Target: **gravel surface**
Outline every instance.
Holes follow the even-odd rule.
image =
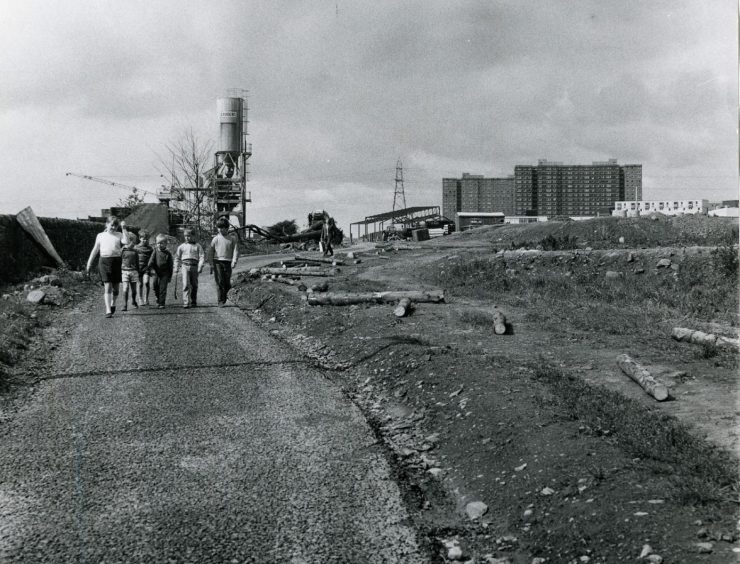
[[[0,562],[318,562],[426,562],[381,449],[358,410],[315,369],[258,328],[235,307],[216,308],[212,278],[202,274],[199,308],[186,310],[170,299],[165,310],[144,307],[125,313],[119,311],[111,320],[102,316],[102,303],[74,317],[79,320],[69,340],[57,350],[43,379],[0,433]]]

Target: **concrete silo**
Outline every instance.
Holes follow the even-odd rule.
[[[230,215],[239,204],[241,208],[241,225],[245,225],[246,215],[246,203],[252,199],[247,196],[246,188],[248,160],[252,153],[251,144],[246,142],[247,130],[247,108],[245,91],[229,91],[230,96],[217,98],[217,110],[219,122],[219,139],[215,156],[213,186],[217,216]]]

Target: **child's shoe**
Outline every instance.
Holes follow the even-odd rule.
[[[134,309],[138,309],[139,307],[137,302],[133,300],[132,305]]]
[[[127,304],[124,304],[122,308],[123,313],[124,312],[128,311]]]

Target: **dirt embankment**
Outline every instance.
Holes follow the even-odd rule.
[[[672,250],[612,254],[596,252],[498,254],[476,242],[468,247],[448,237],[411,250],[364,254],[327,280],[332,293],[442,288],[448,296],[444,304],[417,304],[409,317],[395,318],[392,305],[309,306],[297,287],[243,276],[233,291],[233,299],[267,328],[320,363],[367,414],[407,486],[407,499],[420,531],[439,547],[440,561],[457,555],[478,562],[590,562],[647,561],[682,562],[728,562],[737,546],[735,524],[737,492],[734,423],[737,355],[672,341],[669,328],[679,325],[733,335],[737,324],[737,249],[688,255]],[[657,403],[620,371],[614,360],[627,352],[669,383],[672,401]],[[507,335],[494,335],[494,314],[504,312],[511,324]],[[474,509],[486,512],[472,520]],[[318,279],[303,277],[308,286]]]
[[[92,296],[101,290],[99,286],[91,280],[83,277],[81,272],[50,269],[49,273],[20,284],[0,286],[0,394],[24,388],[34,383],[44,371],[49,353],[56,348],[59,341],[67,338],[70,331],[61,312],[90,307]]]

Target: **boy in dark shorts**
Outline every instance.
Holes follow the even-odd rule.
[[[132,306],[138,310],[137,297],[137,285],[139,281],[138,266],[138,254],[135,249],[137,238],[136,234],[130,233],[127,244],[123,247],[121,256],[122,262],[122,276],[121,285],[122,283],[123,304],[122,311],[127,311],[129,287],[131,291]]]
[[[165,309],[167,287],[173,272],[173,257],[171,253],[167,248],[167,237],[160,233],[156,238],[156,247],[150,258],[148,265],[148,269],[151,273],[153,281],[153,286],[159,309]]]
[[[232,270],[236,265],[238,258],[238,248],[235,240],[231,237],[227,237],[229,224],[227,219],[223,217],[216,222],[218,233],[212,240],[210,244],[210,250],[213,254],[213,264],[215,280],[217,285],[218,299],[218,306],[223,308],[227,299],[227,294],[230,288]]]
[[[139,288],[138,303],[142,305],[148,305],[150,286],[150,277],[148,268],[148,264],[154,249],[149,243],[150,233],[144,229],[140,233],[141,237],[141,241],[135,248],[138,255],[139,283]]]

